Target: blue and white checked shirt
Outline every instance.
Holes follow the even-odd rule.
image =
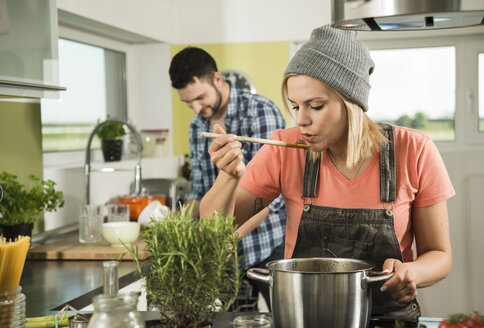
[[[227,111],[224,119],[227,133],[245,136],[269,139],[273,130],[285,128],[285,121],[276,105],[267,98],[238,89],[232,85]],[[283,199],[281,195],[269,205],[270,214],[260,225],[241,240],[245,268],[249,268],[265,260],[284,239],[286,222],[286,212]],[[191,191],[186,195],[186,199],[201,199],[208,191],[214,183],[219,172],[218,168],[212,163],[208,151],[212,139],[200,137],[201,132],[210,132],[210,120],[196,114],[191,123],[189,134],[191,168]],[[245,165],[249,162],[262,145],[254,143],[242,142],[242,149]]]

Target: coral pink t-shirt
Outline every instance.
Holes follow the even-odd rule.
[[[395,126],[394,131],[396,174],[396,199],[393,206],[395,230],[400,246],[403,258],[407,262],[413,260],[413,236],[411,216],[412,207],[423,207],[439,203],[456,195],[439,152],[430,138],[421,132],[407,128]],[[290,258],[293,252],[303,208],[302,190],[305,159],[305,150],[301,149],[264,145],[249,163],[240,184],[242,188],[266,200],[274,200],[280,193],[284,197],[287,213],[287,219],[285,247],[285,258]],[[391,208],[391,204],[380,201],[379,162],[379,153],[375,153],[369,165],[355,178],[349,180],[338,171],[328,156],[323,156],[320,169],[320,182],[318,186],[317,197],[312,201],[313,205],[343,208],[369,208],[374,209]],[[273,132],[271,139],[295,142],[301,138],[299,128],[294,127]]]

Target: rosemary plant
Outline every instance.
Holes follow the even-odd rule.
[[[231,304],[235,301],[241,282],[242,273],[239,261],[237,244],[240,240],[235,234],[236,229],[233,217],[228,217],[216,212],[209,216],[199,220],[192,218],[192,207],[185,206],[179,212],[169,214],[167,218],[157,221],[152,221],[150,227],[144,231],[143,238],[147,245],[146,250],[150,256],[146,262],[140,262],[137,254],[137,250],[128,248],[136,263],[138,272],[145,278],[146,291],[149,296],[158,305],[164,327],[198,327],[202,324],[208,322],[218,314],[226,312]],[[149,270],[143,270],[143,265],[149,265]],[[150,272],[144,275],[143,271]]]

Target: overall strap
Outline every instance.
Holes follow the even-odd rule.
[[[396,195],[396,179],[395,158],[394,141],[393,126],[386,124],[381,123],[382,133],[389,141],[382,145],[380,151],[380,200],[386,202],[394,202]]]
[[[303,185],[303,190],[302,197],[308,197],[312,198],[316,197],[317,185],[319,178],[319,172],[320,168],[321,156],[314,160],[310,157],[312,152],[308,149],[306,152],[305,168],[304,172]]]

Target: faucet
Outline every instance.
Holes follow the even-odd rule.
[[[127,171],[126,169],[104,168],[96,170],[91,169],[90,161],[91,161],[90,151],[91,145],[92,140],[97,131],[101,126],[112,123],[118,123],[127,126],[128,128],[135,136],[137,144],[137,163],[134,169],[135,176],[134,183],[135,190],[134,191],[135,195],[138,196],[141,194],[141,162],[142,146],[141,139],[138,133],[134,127],[128,123],[117,120],[110,119],[102,122],[95,126],[93,130],[89,136],[86,151],[85,162],[84,166],[86,181],[86,204],[90,204],[90,173],[93,171],[108,172],[123,171]]]

